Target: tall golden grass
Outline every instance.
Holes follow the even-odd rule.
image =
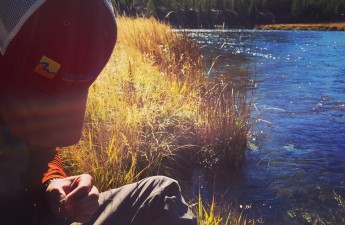
[[[345,31],[345,23],[339,23],[341,22],[337,23],[310,23],[290,24],[275,24],[259,25],[255,26],[256,29],[271,30],[311,30],[330,31]]]
[[[242,85],[242,94],[238,91],[229,79],[217,79],[213,83],[206,78],[206,71],[201,55],[199,46],[184,33],[173,32],[172,28],[153,19],[132,19],[121,16],[118,20],[118,41],[113,55],[97,80],[90,89],[85,118],[85,124],[82,137],[78,144],[61,150],[61,155],[66,163],[66,170],[71,174],[87,172],[93,176],[96,184],[101,191],[120,186],[137,180],[143,176],[155,174],[167,174],[169,170],[174,164],[164,165],[163,160],[182,154],[189,162],[199,163],[203,158],[209,158],[207,154],[214,155],[218,158],[223,157],[238,165],[244,155],[249,124],[249,110],[245,93],[245,86]]]
[[[256,221],[252,219],[247,219],[245,214],[243,212],[239,212],[235,210],[229,210],[225,211],[224,208],[217,210],[218,207],[216,205],[214,197],[213,197],[211,202],[209,206],[204,206],[201,196],[199,192],[197,207],[198,206],[196,215],[198,220],[198,224],[201,225],[255,225]],[[261,221],[259,218],[258,222],[260,223]]]

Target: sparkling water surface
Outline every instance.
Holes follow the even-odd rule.
[[[203,175],[203,191],[204,196],[218,195],[238,209],[248,211],[248,218],[261,219],[267,224],[345,224],[345,207],[338,200],[345,199],[345,32],[293,31],[222,30],[187,30],[190,36],[196,39],[202,47],[202,52],[209,65],[217,58],[217,69],[225,71],[237,71],[240,67],[248,69],[257,82],[255,86],[254,103],[256,107],[251,116],[260,119],[255,125],[255,134],[249,141],[257,146],[254,151],[249,149],[243,171],[236,173],[225,171],[209,176]]]

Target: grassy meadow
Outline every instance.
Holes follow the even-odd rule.
[[[179,170],[192,172],[194,165],[203,166],[204,160],[221,162],[239,165],[245,156],[246,138],[249,128],[249,107],[247,103],[245,80],[240,87],[233,85],[230,74],[226,79],[220,75],[214,80],[207,79],[207,72],[197,43],[189,39],[183,32],[177,33],[169,26],[152,19],[132,19],[121,16],[118,20],[118,41],[112,57],[100,76],[90,89],[84,129],[81,141],[76,145],[61,149],[61,155],[65,163],[66,171],[70,174],[89,173],[93,176],[98,188],[102,191],[136,181],[145,176],[160,174],[167,175],[179,180],[181,186],[188,185],[188,178],[179,176]],[[204,205],[200,196],[185,194],[198,216],[199,224],[249,224],[244,215],[231,211],[216,210],[218,204],[213,201],[211,205]]]
[[[262,25],[258,25],[255,27],[256,29],[271,30],[310,30],[329,31],[345,31],[345,23],[302,23],[300,24],[274,24]]]

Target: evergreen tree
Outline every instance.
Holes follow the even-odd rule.
[[[157,15],[157,9],[156,5],[155,0],[148,0],[147,5],[147,7],[152,15]]]
[[[294,0],[292,6],[291,13],[293,17],[295,20],[299,20],[301,18],[302,12],[302,1],[300,0]]]
[[[215,3],[215,8],[218,9],[224,9],[224,1],[222,0],[216,0]]]
[[[232,15],[231,18],[226,18],[224,19],[238,20],[238,23],[249,20],[253,22],[260,22],[259,13],[271,14],[275,17],[277,22],[315,22],[338,21],[345,21],[345,0],[112,0],[118,14],[136,15],[135,10],[137,8],[147,8],[152,15],[157,17],[159,12],[180,11],[186,13],[191,13],[190,9],[198,11],[201,17],[197,17],[204,23],[210,23],[210,19],[214,18],[214,14],[213,9],[223,11],[231,11],[235,13],[231,14],[224,13],[223,15]]]
[[[187,0],[183,0],[182,3],[182,7],[184,11],[189,11],[190,7],[191,9],[190,2]]]
[[[254,21],[256,21],[258,12],[258,1],[256,0],[251,0],[250,3],[248,10],[248,14],[250,19]]]

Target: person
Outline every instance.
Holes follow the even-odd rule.
[[[179,184],[173,179],[163,176],[154,176],[101,193],[100,194],[90,175],[67,176],[63,169],[63,163],[55,148],[72,145],[79,141],[82,131],[88,89],[95,80],[109,59],[116,44],[117,31],[115,17],[109,0],[30,0],[24,1],[0,0],[0,163],[0,223],[4,225],[47,225],[84,224],[141,225],[197,225],[196,219],[181,194]]]

